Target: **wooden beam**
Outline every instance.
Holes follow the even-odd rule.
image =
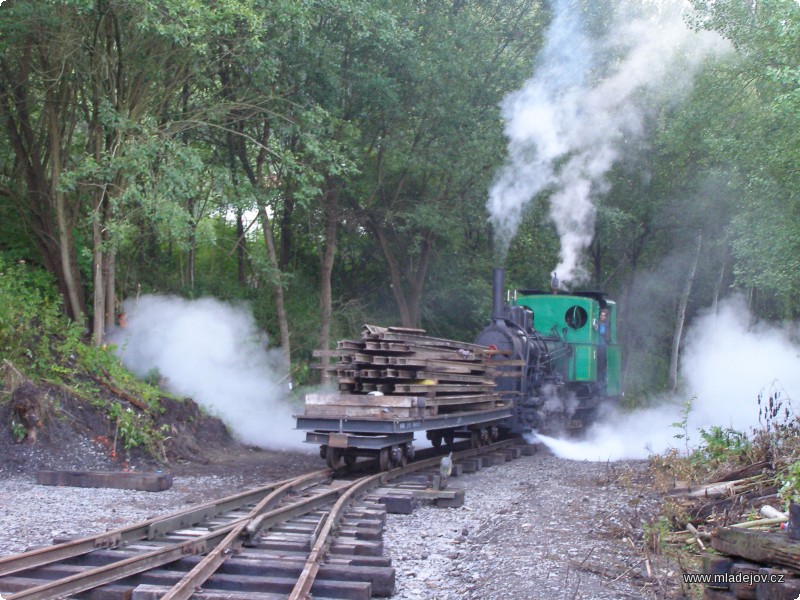
[[[128,489],[154,492],[167,490],[172,487],[173,477],[171,473],[116,472],[109,471],[38,471],[37,476],[37,483],[41,485],[98,488]]]
[[[757,532],[739,528],[720,527],[711,538],[712,547],[720,552],[758,562],[777,564],[788,568],[795,572],[800,573],[800,543],[788,539],[785,533],[775,533]]]

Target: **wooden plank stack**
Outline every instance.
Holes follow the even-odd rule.
[[[795,600],[800,594],[800,543],[789,540],[784,532],[767,533],[731,527],[718,529],[711,539],[712,548],[725,554],[710,555],[705,558],[703,571],[720,575],[725,578],[716,583],[708,583],[704,591],[704,600],[732,600],[736,599],[771,600]]]
[[[327,369],[327,374],[338,381],[339,393],[306,395],[305,415],[319,417],[351,417],[381,420],[386,419],[427,417],[469,411],[489,410],[509,405],[495,390],[495,370],[490,361],[492,353],[485,346],[426,336],[424,330],[418,329],[364,325],[361,340],[340,340],[335,351],[315,351],[317,357],[327,355],[339,359]]]

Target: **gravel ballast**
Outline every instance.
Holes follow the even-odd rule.
[[[514,598],[572,598],[610,600],[681,597],[675,593],[676,566],[642,554],[643,523],[652,517],[660,499],[646,490],[646,463],[636,462],[607,464],[569,461],[541,452],[450,480],[449,487],[466,489],[464,506],[453,509],[422,505],[411,515],[388,515],[384,543],[397,571],[395,599],[409,599]],[[227,474],[175,476],[172,489],[160,492],[38,486],[30,474],[1,474],[0,484],[0,556],[20,552],[30,547],[50,543],[55,536],[91,534],[113,529],[255,486],[251,474],[230,469]]]

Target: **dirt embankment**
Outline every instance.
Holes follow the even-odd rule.
[[[249,462],[249,456],[254,464],[264,463],[262,451],[243,445],[233,438],[222,421],[203,412],[194,401],[163,396],[160,400],[161,410],[149,412],[107,390],[102,390],[104,402],[119,404],[121,411],[126,411],[148,425],[148,430],[161,433],[151,443],[126,449],[120,427],[124,421],[110,416],[107,410],[95,403],[71,393],[67,387],[54,385],[37,385],[24,381],[0,399],[0,474],[32,474],[41,469],[68,469],[77,470],[100,469],[116,470],[131,469],[162,469],[195,471],[205,466],[212,472],[217,468],[223,473],[228,463],[238,461]]]

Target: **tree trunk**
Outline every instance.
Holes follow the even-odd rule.
[[[379,241],[382,250],[390,270],[392,292],[400,313],[402,327],[418,328],[420,319],[420,304],[426,275],[433,244],[429,235],[424,237],[417,266],[413,273],[406,274],[409,290],[408,294],[404,291],[402,270],[390,246],[389,241],[380,226],[370,220],[370,225]]]
[[[103,343],[107,331],[114,325],[115,317],[115,265],[114,250],[111,246],[109,231],[113,214],[112,204],[105,188],[99,192],[93,213],[93,328],[92,340],[97,347]],[[114,183],[114,188],[119,188],[120,184],[118,180]]]
[[[102,206],[96,206],[93,221],[93,281],[94,285],[93,308],[93,334],[92,339],[95,346],[100,346],[103,342],[105,332],[106,286],[103,269],[104,260],[103,249],[103,239],[102,230],[103,224],[101,220]],[[101,190],[100,194],[103,199],[106,195]]]
[[[116,291],[115,252],[114,248],[107,248],[105,255],[105,271],[106,293],[105,329],[107,331],[115,325],[116,315]]]
[[[320,346],[321,350],[328,350],[330,343],[330,330],[332,314],[332,284],[331,280],[336,248],[336,238],[338,223],[338,213],[336,209],[335,192],[329,192],[334,198],[325,202],[325,246],[321,261],[321,270],[320,274],[321,282],[320,301],[321,307]],[[324,352],[322,358],[322,380],[325,384],[331,379],[327,369],[330,364],[330,357]]]
[[[593,269],[594,289],[602,289],[602,266],[603,250],[602,245],[599,239],[599,235],[595,234],[593,241],[589,248],[590,255],[592,262]]]
[[[237,268],[237,278],[238,284],[242,287],[244,287],[246,283],[245,260],[246,256],[245,239],[245,234],[243,220],[243,212],[240,206],[236,208],[236,233],[237,237],[236,246]]]
[[[702,233],[700,230],[696,237],[696,244],[694,258],[686,278],[685,284],[680,297],[677,312],[675,330],[673,341],[669,373],[669,388],[671,392],[675,392],[677,388],[679,355],[685,319],[686,310],[699,259],[699,256],[702,244]]]
[[[289,264],[292,251],[293,227],[292,223],[295,204],[293,194],[291,189],[287,189],[283,201],[282,214],[280,226],[281,243],[280,262],[281,270],[286,269]]]
[[[287,374],[290,373],[291,361],[291,348],[287,314],[285,309],[284,294],[281,275],[271,222],[266,205],[260,197],[258,203],[258,210],[268,254],[269,261],[274,273],[273,291],[281,338],[281,346],[284,356],[284,361]]]
[[[275,301],[281,339],[281,345],[287,377],[291,372],[291,349],[288,317],[285,308],[282,274],[274,239],[271,220],[265,199],[268,187],[265,182],[264,169],[267,156],[265,150],[271,133],[269,120],[265,119],[260,137],[261,150],[256,158],[255,169],[251,163],[242,137],[229,136],[229,146],[233,155],[237,156],[245,174],[256,192],[258,212],[270,264],[274,274],[273,291]],[[237,121],[236,125],[240,130],[243,126],[241,121]]]
[[[716,318],[718,307],[719,297],[724,279],[725,271],[727,260],[727,253],[724,257],[720,268],[720,273],[715,285],[713,293],[712,304],[712,311],[711,311],[715,318]]]
[[[372,228],[379,241],[382,250],[390,270],[390,274],[392,293],[401,316],[401,325],[404,327],[415,327],[411,320],[411,316],[407,302],[402,287],[402,280],[399,266],[389,246],[388,241],[381,228],[372,224]]]

